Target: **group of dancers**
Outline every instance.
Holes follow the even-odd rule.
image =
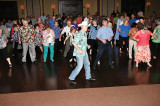
[[[38,46],[43,54],[43,62],[47,62],[48,51],[50,51],[50,61],[54,63],[54,51],[62,51],[64,46],[64,57],[69,57],[69,62],[75,61],[77,65],[69,77],[69,80],[74,84],[76,84],[75,78],[79,73],[84,65],[85,70],[86,80],[94,81],[95,80],[91,75],[91,70],[90,63],[87,50],[89,49],[89,55],[96,52],[96,57],[93,65],[93,69],[96,69],[97,65],[101,58],[104,51],[106,50],[108,55],[108,64],[111,69],[115,68],[114,67],[113,63],[113,53],[112,49],[114,44],[116,45],[119,40],[119,53],[123,53],[124,48],[129,54],[129,59],[134,59],[136,63],[136,68],[140,62],[146,62],[149,67],[151,67],[150,61],[151,61],[150,39],[151,37],[153,44],[154,48],[153,53],[153,59],[156,59],[157,55],[158,47],[158,43],[160,43],[160,25],[157,25],[154,29],[153,34],[150,29],[151,29],[150,21],[145,19],[144,17],[135,18],[134,14],[131,15],[131,18],[125,14],[125,16],[123,15],[119,16],[119,12],[113,18],[113,13],[110,18],[106,17],[100,17],[98,16],[92,17],[88,14],[86,18],[84,18],[80,15],[74,19],[70,16],[65,17],[55,16],[49,18],[43,15],[36,20],[31,17],[31,19],[25,18],[27,19],[22,19],[22,23],[20,25],[15,21],[10,31],[11,35],[11,39],[8,40],[4,32],[3,32],[5,28],[3,23],[0,28],[0,50],[3,55],[6,59],[10,68],[12,65],[7,49],[7,42],[12,41],[14,46],[12,56],[16,56],[18,51],[17,49],[20,47],[23,49],[22,56],[22,62],[24,63],[27,61],[26,56],[29,49],[29,54],[32,62],[36,63],[36,52],[35,48]],[[134,50],[134,55],[132,55],[132,50]]]

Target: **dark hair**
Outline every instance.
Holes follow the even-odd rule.
[[[103,23],[105,21],[109,22],[108,21],[107,19],[103,19],[102,22]]]
[[[131,27],[133,28],[137,26],[137,24],[136,23],[132,23]]]
[[[13,24],[13,28],[18,27],[17,24]]]
[[[51,29],[51,27],[48,23],[46,26],[46,29],[49,28]]]
[[[35,24],[34,26],[36,29],[37,25],[39,28],[39,24]]]
[[[140,17],[139,19],[143,19],[144,21],[144,17]]]
[[[74,30],[76,30],[76,29],[73,25],[70,29],[70,33],[71,32]]]

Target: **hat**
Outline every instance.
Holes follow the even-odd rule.
[[[88,26],[88,22],[87,21],[83,21],[82,23],[78,25],[79,27],[84,26]]]

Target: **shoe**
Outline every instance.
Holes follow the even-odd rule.
[[[69,83],[76,84],[76,81],[74,80],[68,80],[71,82]]]
[[[10,69],[12,66],[12,64],[9,64]]]
[[[97,79],[91,78],[89,79],[85,79],[88,81],[95,81]]]
[[[156,59],[156,56],[153,56],[153,59]]]
[[[36,60],[31,63],[37,63],[37,60]]]

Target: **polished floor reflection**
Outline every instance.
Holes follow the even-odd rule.
[[[114,69],[110,69],[107,64],[108,64],[108,60],[106,55],[104,55],[100,62],[101,63],[97,68],[96,70],[92,70],[92,76],[97,80],[93,82],[86,81],[85,78],[85,73],[83,68],[82,70],[76,79],[77,83],[76,85],[69,84],[68,77],[76,65],[76,63],[71,63],[70,65],[67,59],[63,57],[63,52],[56,52],[55,55],[55,62],[53,63],[48,60],[48,63],[44,63],[40,60],[42,60],[42,56],[41,52],[37,48],[37,58],[38,62],[36,63],[31,63],[29,57],[28,58],[28,62],[26,63],[21,63],[21,53],[20,53],[15,57],[11,57],[11,59],[13,63],[13,68],[9,68],[7,63],[1,55],[0,56],[1,59],[0,64],[0,92],[1,94],[6,93],[27,92],[36,91],[59,90],[69,89],[88,88],[104,87],[121,86],[125,86],[143,84],[160,84],[160,59],[150,61],[153,66],[152,68],[147,67],[147,65],[143,63],[140,64],[138,69],[135,66],[135,64],[133,60],[129,60],[127,51],[122,53],[123,54],[119,54],[119,49],[118,47],[114,47],[114,53],[113,51],[114,59],[114,64],[115,68]],[[93,63],[95,57],[94,53],[92,56],[89,56],[91,63],[92,67]],[[10,47],[9,45],[8,49],[11,54],[11,47]]]

